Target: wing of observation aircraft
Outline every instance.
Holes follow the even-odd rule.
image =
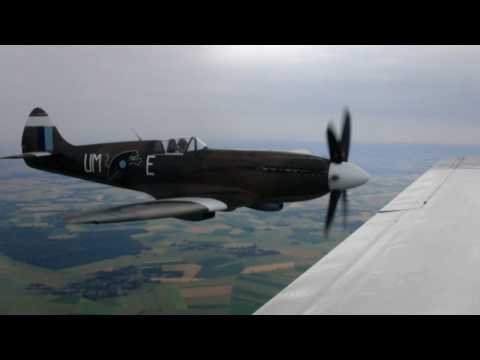
[[[460,158],[438,164],[424,174],[333,250],[257,311],[256,314],[480,314],[480,158]]]

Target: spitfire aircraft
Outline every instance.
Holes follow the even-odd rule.
[[[330,194],[325,230],[328,231],[333,220],[338,201],[342,197],[345,210],[347,205],[347,189],[359,186],[368,181],[369,177],[365,171],[348,161],[351,130],[350,114],[345,110],[343,130],[339,139],[331,123],[327,129],[327,136],[330,159],[303,153],[292,152],[211,149],[197,137],[162,140],[147,140],[74,146],[63,138],[45,111],[37,107],[30,114],[23,132],[21,154],[4,157],[3,159],[24,159],[25,163],[32,168],[100,183],[147,193],[157,200],[131,204],[77,214],[66,218],[68,223],[110,223],[171,217],[185,220],[198,221],[214,217],[216,211],[230,211],[243,207],[264,211],[280,211],[285,203],[309,200]]]

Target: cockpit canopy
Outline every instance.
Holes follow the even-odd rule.
[[[200,139],[196,137],[191,137],[187,142],[187,138],[181,138],[165,140],[159,140],[155,142],[154,147],[154,152],[159,155],[182,155],[187,152],[197,151],[202,150],[207,148],[207,145]]]

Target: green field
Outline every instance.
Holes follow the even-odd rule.
[[[234,282],[232,294],[231,314],[251,314],[259,308],[284,288],[302,273],[294,269],[290,270],[278,270],[266,273],[243,275],[239,276]]]
[[[106,206],[148,200],[147,195],[37,172],[19,167],[5,171],[9,176],[0,176],[0,248],[0,314],[237,314],[248,314],[256,310],[331,249],[346,233],[334,231],[328,242],[323,238],[321,220],[325,212],[315,203],[307,203],[299,207],[288,208],[278,213],[265,213],[241,208],[233,213],[218,213],[215,218],[202,222],[189,222],[173,219],[105,225],[64,225],[62,217],[70,213]],[[133,266],[139,273],[147,266],[164,267],[182,275],[178,278],[144,279],[130,289],[113,282],[103,284],[99,279],[94,285],[84,285],[102,274]],[[284,263],[295,263],[293,268],[252,274],[242,274],[249,267]],[[87,295],[86,288],[74,289],[79,283],[83,286],[93,286],[94,297]]]

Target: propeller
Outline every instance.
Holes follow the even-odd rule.
[[[331,162],[337,164],[348,161],[351,135],[351,118],[348,109],[345,109],[343,117],[343,127],[340,139],[337,135],[334,125],[330,122],[327,128],[327,139]],[[330,191],[330,196],[325,225],[325,234],[327,237],[332,224],[339,199],[342,198],[343,214],[343,224],[346,229],[346,220],[348,213],[348,198],[346,189],[341,190],[339,189],[335,189]]]

